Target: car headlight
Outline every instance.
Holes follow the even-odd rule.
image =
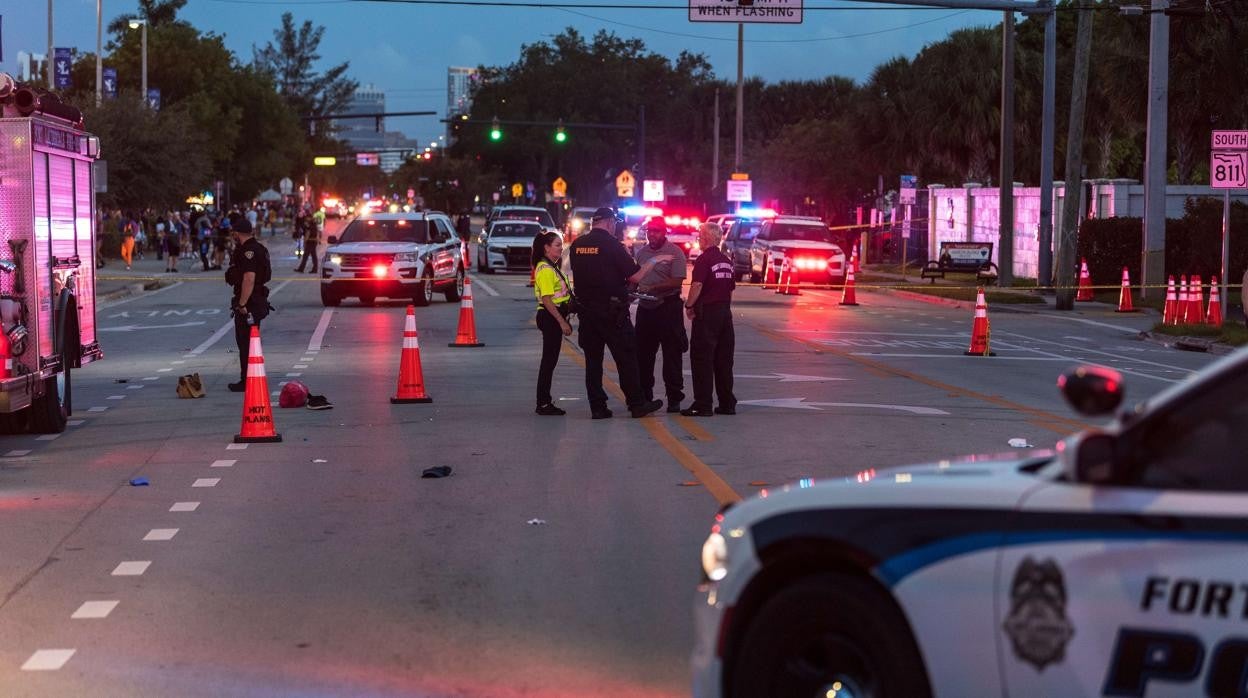
[[[710,581],[722,581],[727,575],[728,554],[725,540],[720,533],[714,532],[708,536],[702,547],[701,559],[704,573]]]
[[[415,262],[419,261],[419,252],[406,252],[404,253],[397,253],[394,257],[395,262]]]
[[[334,254],[336,255],[330,255],[328,259],[330,263],[336,266],[341,266],[343,260],[341,255]]]

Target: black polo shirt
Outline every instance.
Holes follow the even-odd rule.
[[[243,276],[247,272],[254,272],[256,276],[254,296],[259,297],[268,294],[260,290],[271,278],[271,266],[267,248],[253,236],[243,243],[235,248],[231,261],[230,268],[227,272],[227,277],[234,289],[234,300],[239,298]]]
[[[712,247],[703,252],[693,266],[691,281],[703,284],[697,302],[703,304],[726,303],[731,301],[731,294],[735,288],[734,269],[733,264],[718,247]]]
[[[625,247],[607,229],[593,228],[590,232],[577,238],[569,248],[570,262],[576,295],[579,300],[587,302],[601,301],[613,297],[624,299],[628,297],[627,279],[640,269]]]

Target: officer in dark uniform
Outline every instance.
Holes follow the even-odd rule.
[[[699,229],[699,243],[704,251],[693,266],[691,286],[685,306],[688,317],[692,320],[690,354],[694,400],[690,407],[681,411],[682,416],[709,417],[715,414],[730,415],[735,414],[736,399],[733,393],[733,363],[735,340],[730,301],[735,285],[734,265],[719,248],[723,230],[715,224],[705,223]],[[718,396],[719,404],[713,408],[713,390]]]
[[[632,417],[643,417],[661,408],[663,404],[660,400],[645,401],[638,372],[636,339],[629,313],[629,284],[635,284],[656,264],[672,257],[653,257],[643,266],[638,266],[626,249],[613,235],[617,217],[613,209],[602,207],[592,215],[590,232],[579,237],[569,248],[570,264],[576,290],[576,300],[580,322],[578,342],[586,358],[586,387],[593,419],[605,419],[614,415],[607,407],[607,396],[602,386],[604,348],[609,348],[617,367],[619,381]]]
[[[242,393],[245,389],[249,354],[250,327],[258,326],[271,309],[268,300],[269,291],[266,286],[272,275],[270,260],[267,248],[254,238],[252,226],[244,217],[232,228],[237,242],[225,275],[227,281],[233,288],[231,304],[240,364],[240,381],[228,385],[229,390]]]

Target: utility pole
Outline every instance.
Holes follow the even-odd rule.
[[[103,0],[96,0],[97,18],[97,42],[95,60],[96,58],[95,95],[96,106],[99,107],[102,102],[102,4]]]
[[[998,245],[998,284],[1003,287],[1012,286],[1013,274],[1014,203],[1013,197],[1014,161],[1014,141],[1013,137],[1014,117],[1014,64],[1015,28],[1014,13],[1007,11],[1003,13],[1002,32],[1001,115],[1000,150],[999,224]]]
[[[719,94],[719,88],[715,89],[713,124],[713,155],[711,192],[716,191],[719,180],[720,121]]]
[[[47,0],[48,20],[47,30],[48,32],[48,46],[45,66],[47,71],[48,85],[49,90],[55,90],[54,42],[53,31],[53,0]]]
[[[1166,183],[1167,179],[1168,81],[1169,18],[1166,12],[1170,0],[1153,0],[1151,14],[1147,122],[1144,185],[1145,191],[1145,206],[1141,278],[1144,287],[1141,291],[1141,298],[1149,297],[1147,286],[1162,284],[1165,268]]]
[[[1077,247],[1080,203],[1082,192],[1082,153],[1093,18],[1090,9],[1082,8],[1078,10],[1078,20],[1072,81],[1070,116],[1066,149],[1065,182],[1061,236],[1058,247],[1056,309],[1061,310],[1073,310],[1075,294],[1075,269],[1077,261]]]
[[[743,86],[743,51],[744,23],[738,23],[737,70],[735,129],[734,172],[740,172],[742,165],[743,133],[743,111],[744,107]]]
[[[1053,234],[1053,168],[1055,133],[1055,92],[1056,68],[1055,64],[1056,42],[1056,14],[1051,10],[1045,17],[1043,71],[1040,191],[1038,245],[1038,286],[1047,287],[1052,284],[1053,258],[1052,254]]]

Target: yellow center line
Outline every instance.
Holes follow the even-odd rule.
[[[706,429],[692,419],[678,414],[674,416],[674,420],[679,426],[696,439],[700,441],[711,441],[715,438]]]
[[[663,446],[676,461],[696,478],[718,502],[721,506],[739,501],[743,498],[713,470],[683,444],[666,428],[661,420],[652,418],[642,418],[642,425],[656,442]],[[562,351],[584,369],[585,363],[584,357],[567,342],[563,342]],[[623,392],[617,383],[604,375],[603,381],[606,388],[619,399],[625,400]]]

